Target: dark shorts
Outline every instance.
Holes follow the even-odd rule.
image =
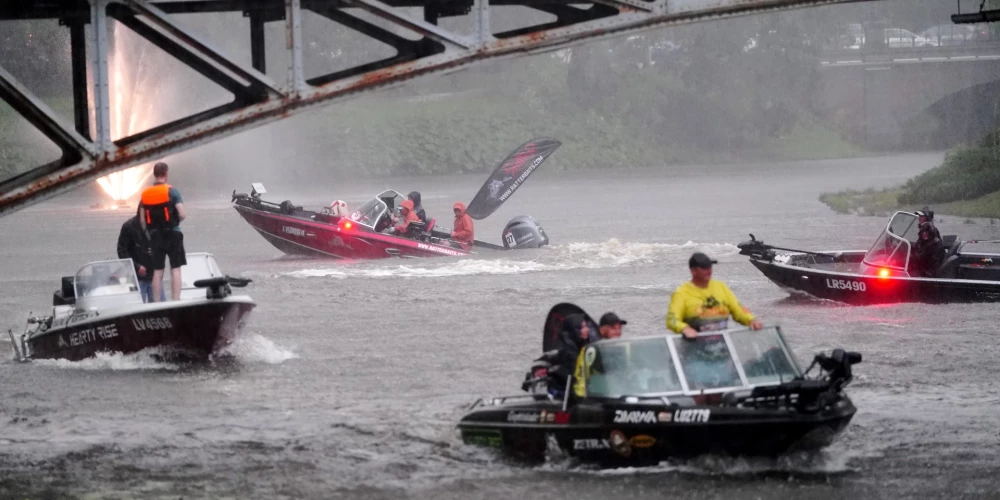
[[[150,232],[150,242],[152,257],[152,262],[153,270],[164,270],[166,259],[169,258],[171,268],[177,268],[186,265],[186,253],[183,244],[183,233],[171,230],[155,230]]]

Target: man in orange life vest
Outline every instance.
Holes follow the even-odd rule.
[[[178,225],[187,217],[179,190],[167,184],[168,168],[166,163],[159,162],[154,165],[153,173],[155,181],[153,185],[142,192],[140,208],[140,223],[150,236],[153,272],[152,289],[152,297],[154,301],[160,298],[163,284],[163,275],[166,259],[169,258],[171,270],[172,300],[180,300],[181,285],[181,266],[186,265],[186,255],[183,244],[183,236]]]

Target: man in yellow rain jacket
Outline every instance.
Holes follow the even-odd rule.
[[[730,314],[734,320],[755,330],[759,330],[763,326],[753,315],[742,307],[730,289],[722,281],[712,280],[712,266],[717,262],[700,252],[692,255],[689,262],[692,279],[678,287],[672,295],[666,319],[667,328],[688,338],[697,337],[697,332],[726,329]]]

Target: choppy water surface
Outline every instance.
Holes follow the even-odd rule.
[[[255,280],[246,290],[259,304],[243,336],[220,361],[196,366],[157,362],[154,353],[104,356],[81,362],[0,363],[0,497],[175,498],[581,498],[648,496],[683,498],[995,498],[1000,487],[1000,396],[996,389],[996,305],[847,307],[815,301],[791,300],[737,255],[736,245],[751,232],[765,241],[810,249],[867,248],[885,221],[836,215],[816,200],[822,191],[896,183],[939,162],[939,154],[874,159],[573,174],[539,173],[506,206],[476,227],[479,238],[497,241],[505,220],[522,212],[536,217],[550,235],[553,246],[535,251],[481,254],[473,258],[339,262],[282,257],[226,204],[231,188],[190,190],[186,242],[189,250],[214,252],[226,272]],[[837,345],[861,351],[865,357],[850,392],[860,412],[836,444],[821,454],[770,461],[706,459],[639,470],[596,471],[556,456],[537,469],[508,463],[490,452],[463,446],[454,427],[468,404],[481,396],[518,392],[524,369],[540,348],[540,328],[548,308],[559,301],[575,301],[595,316],[611,309],[630,321],[625,334],[661,332],[670,291],[687,278],[686,258],[698,248],[720,258],[716,272],[761,318],[782,324],[801,359]],[[88,261],[112,257],[123,213],[91,210],[70,195],[0,220],[0,323],[18,330],[29,312],[46,313],[59,279]],[[383,188],[421,189],[429,214],[446,220],[452,201],[470,199],[482,179],[476,176],[368,182],[296,192],[271,189],[275,197],[315,206],[338,197],[355,203]],[[941,216],[941,231],[966,237],[1000,237],[998,227]]]

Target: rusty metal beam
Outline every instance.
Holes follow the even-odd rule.
[[[0,99],[6,102],[60,148],[64,154],[79,158],[86,156],[92,158],[96,156],[98,152],[93,143],[82,136],[74,130],[65,126],[51,109],[4,69],[0,66]]]
[[[577,9],[578,0],[460,0],[448,4],[427,0],[188,0],[181,2],[151,2],[147,0],[90,0],[93,52],[95,139],[93,143],[70,129],[53,127],[43,107],[25,105],[21,100],[31,101],[28,92],[5,90],[5,97],[19,103],[18,111],[36,116],[33,123],[55,135],[65,154],[62,159],[10,179],[0,179],[0,216],[124,168],[138,165],[374,89],[397,85],[421,76],[452,72],[489,60],[556,50],[588,41],[671,24],[691,23],[752,13],[873,0],[591,0],[591,9]],[[109,9],[139,33],[197,71],[212,75],[217,83],[238,95],[234,102],[110,143],[107,90],[107,14]],[[169,19],[166,9],[190,10],[259,12],[268,20],[279,19],[283,9],[288,37],[289,83],[281,88],[262,75],[263,59],[254,59],[255,69],[241,66]],[[397,56],[304,81],[301,63],[301,17],[303,8],[311,9],[362,34],[397,47]],[[505,33],[491,33],[489,22],[490,5],[520,5],[556,14],[558,21]],[[459,34],[398,10],[404,4],[409,7],[424,6],[425,12],[472,13],[473,36]],[[399,37],[342,11],[346,8],[359,8],[423,39],[416,42]],[[0,5],[0,19],[13,15],[31,16],[36,12],[14,12]],[[59,0],[40,0],[37,4],[52,11]],[[226,78],[257,90],[248,95]],[[79,7],[80,0],[66,0],[62,4]]]
[[[468,49],[475,44],[464,36],[456,34],[425,21],[415,19],[403,13],[398,12],[392,7],[377,0],[344,0],[349,4],[367,11],[372,14],[399,26],[405,28],[450,47],[461,49]]]
[[[255,69],[246,67],[229,59],[219,51],[211,47],[207,42],[171,21],[162,11],[153,5],[138,0],[124,0],[128,8],[137,15],[136,20],[162,33],[163,38],[170,39],[177,48],[186,52],[190,57],[195,58],[201,63],[213,66],[219,71],[228,73],[248,83],[250,87],[265,91],[272,96],[281,96],[285,93],[268,77]]]

